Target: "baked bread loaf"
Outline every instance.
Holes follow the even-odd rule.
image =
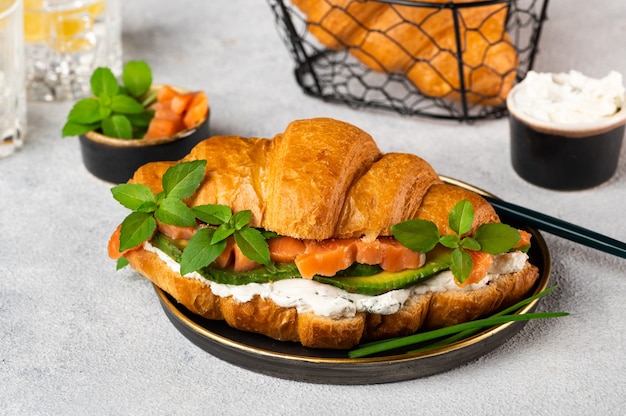
[[[403,73],[425,96],[461,100],[461,93],[464,87],[467,102],[485,105],[502,104],[515,81],[518,62],[517,52],[505,28],[508,9],[507,3],[498,4],[478,5],[456,9],[458,20],[458,39],[455,30],[455,21],[452,9],[439,6],[450,0],[430,0],[432,7],[400,5],[377,1],[345,0],[291,0],[305,14],[308,30],[326,47],[333,50],[347,50],[364,65],[376,71],[386,73]],[[479,3],[472,0],[453,0],[452,3]],[[463,63],[461,78],[460,73],[459,54]]]
[[[500,221],[493,207],[477,194],[466,189],[443,183],[428,163],[413,154],[381,153],[370,135],[350,124],[327,118],[293,121],[284,132],[271,139],[219,136],[201,142],[182,161],[207,160],[206,170],[200,188],[184,202],[190,207],[208,204],[228,205],[233,211],[250,210],[252,214],[250,225],[303,241],[344,241],[351,238],[361,241],[374,241],[391,236],[390,226],[413,217],[434,221],[442,235],[452,234],[448,222],[449,211],[461,200],[469,200],[475,211],[474,221],[469,234],[482,224]],[[178,264],[148,243],[124,253],[131,266],[194,313],[210,319],[224,320],[233,328],[260,333],[279,340],[300,342],[304,346],[318,348],[350,348],[362,341],[410,334],[424,328],[434,328],[467,321],[493,312],[522,298],[533,286],[538,277],[538,269],[525,259],[515,271],[492,276],[486,283],[457,290],[409,287],[395,294],[385,293],[397,301],[396,310],[376,312],[375,307],[365,310],[356,309],[338,314],[321,313],[313,307],[288,306],[269,294],[271,285],[308,283],[316,285],[314,292],[325,292],[331,285],[299,278],[273,283],[243,299],[239,295],[224,291],[224,286],[197,276],[180,276]],[[155,162],[140,167],[130,182],[145,184],[156,193],[163,191],[161,179],[166,170],[178,162]],[[333,286],[325,296],[343,302],[348,295]],[[346,304],[371,301],[374,296],[360,295]]]

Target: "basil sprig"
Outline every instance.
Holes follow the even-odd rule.
[[[521,237],[518,231],[509,225],[498,223],[488,223],[480,226],[473,237],[465,235],[470,231],[474,218],[474,210],[472,204],[466,200],[462,200],[455,205],[448,216],[448,222],[450,227],[457,235],[451,235],[441,236],[436,225],[431,221],[419,219],[412,219],[391,226],[392,233],[397,240],[406,247],[419,252],[426,253],[432,250],[438,243],[453,250],[451,256],[451,270],[456,279],[462,283],[469,277],[473,268],[473,260],[467,250],[477,250],[494,255],[507,252],[518,244]]]
[[[82,99],[75,103],[70,111],[62,132],[63,137],[80,135],[92,131],[100,131],[106,136],[123,139],[130,139],[143,137],[155,112],[146,108],[155,98],[147,96],[152,84],[152,75],[150,67],[143,61],[130,61],[124,67],[122,75],[123,85],[119,85],[113,73],[109,68],[99,67],[93,73],[90,79],[92,97]]]
[[[181,275],[198,270],[210,264],[225,250],[228,237],[232,236],[244,255],[252,260],[265,265],[270,265],[270,255],[266,238],[276,236],[272,233],[265,233],[249,226],[252,211],[246,210],[233,214],[228,206],[208,204],[189,208],[183,200],[191,196],[198,188],[204,176],[207,160],[197,160],[177,164],[167,169],[162,179],[163,191],[155,194],[150,187],[143,184],[120,184],[111,189],[113,197],[125,207],[132,211],[122,222],[120,233],[120,252],[137,246],[151,238],[157,229],[157,220],[162,223],[177,226],[197,226],[197,220],[216,227],[203,227],[192,236],[183,252],[181,259]],[[118,268],[127,265],[123,256],[118,262]]]
[[[192,236],[182,254],[180,265],[180,274],[184,275],[190,272],[198,270],[211,264],[224,250],[227,244],[227,238],[232,235],[239,248],[246,257],[261,264],[270,265],[270,255],[268,246],[263,234],[259,230],[252,228],[248,224],[251,218],[251,211],[247,210],[237,212],[233,215],[229,207],[222,205],[201,205],[192,209],[197,218],[210,225],[216,225],[218,228],[202,228]]]

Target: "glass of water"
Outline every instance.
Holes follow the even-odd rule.
[[[25,41],[27,93],[28,99],[34,101],[59,101],[80,99],[90,94],[89,78],[96,67],[108,67],[117,75],[121,74],[122,61],[120,0],[24,0],[24,37]]]
[[[24,76],[24,62],[22,0],[0,0],[0,157],[6,156],[14,152],[14,150],[22,146],[26,125],[26,106]]]

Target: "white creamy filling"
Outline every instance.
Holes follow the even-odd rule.
[[[295,307],[299,313],[312,312],[317,315],[337,318],[354,316],[358,312],[367,312],[386,315],[396,313],[412,293],[421,294],[433,291],[461,291],[479,289],[498,277],[498,275],[517,272],[523,268],[528,258],[527,254],[520,252],[497,255],[487,275],[479,282],[462,287],[457,286],[450,271],[440,272],[429,279],[406,289],[398,289],[374,296],[350,293],[336,287],[311,280],[298,278],[260,284],[254,283],[243,285],[231,285],[212,282],[195,272],[189,273],[183,277],[199,280],[207,284],[215,295],[221,297],[231,296],[239,302],[248,302],[256,295],[273,301],[280,307]],[[173,271],[179,273],[179,264],[162,251],[146,241],[144,249],[157,255]]]
[[[520,84],[518,89],[513,98],[516,106],[520,111],[540,121],[572,124],[576,123],[596,121],[613,115],[619,111],[624,104],[624,87],[622,83],[622,75],[612,70],[605,78],[597,79],[588,77],[579,72],[573,70],[567,73],[540,73],[533,71],[529,71],[526,77]]]

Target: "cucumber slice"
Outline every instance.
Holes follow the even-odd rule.
[[[218,269],[206,267],[198,271],[200,275],[214,282],[218,283],[234,285],[244,285],[250,283],[266,283],[281,280],[295,278],[301,278],[299,271],[294,263],[283,263],[264,266],[245,272],[237,272],[227,269]]]
[[[451,264],[451,250],[438,245],[436,248],[427,254],[426,262],[421,268],[417,269],[406,270],[398,272],[390,272],[384,271],[374,275],[368,276],[358,276],[332,277],[314,276],[314,280],[323,283],[333,285],[349,292],[367,295],[378,295],[392,290],[404,288],[426,279],[438,272],[444,270],[449,269]]]

